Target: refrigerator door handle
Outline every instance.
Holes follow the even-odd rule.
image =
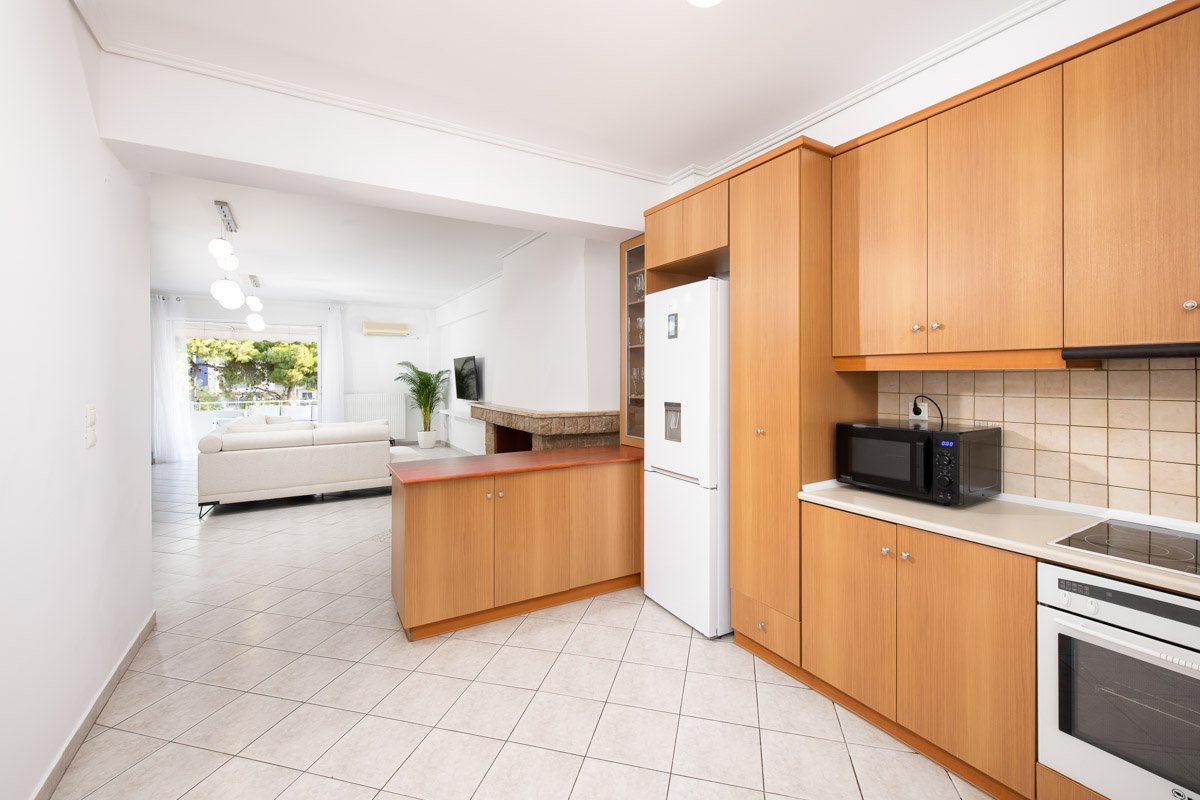
[[[651,466],[649,470],[666,476],[683,480],[699,485],[700,482],[698,477],[693,476],[669,470],[655,466]]]

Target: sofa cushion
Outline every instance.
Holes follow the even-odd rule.
[[[221,451],[223,438],[221,434],[215,432],[208,434],[201,438],[198,444],[198,448],[201,453],[216,453]]]
[[[378,441],[390,441],[390,427],[384,419],[379,421],[342,423],[319,423],[313,431],[313,444],[318,445]]]
[[[222,437],[222,451],[233,451],[312,446],[314,430],[282,430],[274,429],[250,432],[226,432]]]
[[[271,425],[280,424],[289,424],[293,422],[293,417],[289,416],[267,416],[266,419],[267,424]]]

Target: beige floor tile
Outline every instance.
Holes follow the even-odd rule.
[[[298,591],[293,595],[268,608],[269,613],[298,617],[306,617],[337,599],[339,595],[330,593],[307,591]]]
[[[355,620],[355,624],[383,628],[393,631],[398,631],[402,628],[393,601],[391,598],[380,602],[364,615]]]
[[[253,687],[253,692],[302,702],[306,701],[353,665],[346,661],[315,656],[302,655]]]
[[[605,659],[564,653],[559,655],[539,687],[540,691],[602,701],[607,698],[621,662]]]
[[[298,707],[299,703],[265,695],[243,694],[192,727],[176,739],[181,743],[234,755],[238,753]]]
[[[402,682],[409,672],[370,664],[358,663],[348,669],[312,697],[309,702],[364,713],[368,712]]]
[[[430,729],[424,726],[396,720],[368,716],[361,720],[309,768],[309,772],[353,783],[382,788],[405,760],[417,747]]]
[[[342,624],[313,619],[302,619],[275,635],[263,641],[260,646],[275,649],[285,650],[300,653],[307,653],[337,633],[345,628]]]
[[[109,727],[113,726],[187,685],[186,682],[171,678],[145,673],[128,672],[118,684],[97,719],[97,724]]]
[[[759,714],[761,727],[784,732],[838,741],[842,741],[843,733],[834,704],[822,695],[810,689],[759,684],[757,688]]]
[[[987,794],[965,780],[952,773],[948,774],[955,788],[958,792],[962,800],[993,800],[992,796]]]
[[[240,693],[234,690],[200,684],[189,684],[118,724],[116,728],[168,740],[173,739],[238,697]]]
[[[88,796],[88,800],[166,800],[180,797],[215,771],[228,760],[229,756],[173,743],[168,743]]]
[[[299,621],[299,618],[271,613],[258,613],[251,617],[218,633],[215,637],[220,640],[246,645],[255,646],[283,631]]]
[[[262,800],[276,797],[303,773],[280,766],[239,758],[232,758],[210,775],[184,796],[181,800]]]
[[[538,798],[542,800],[568,800],[583,759],[578,756],[509,742],[505,744],[474,796],[474,800],[521,800],[525,798]]]
[[[534,695],[533,690],[476,682],[468,687],[436,725],[440,728],[503,740],[509,737]]]
[[[347,624],[352,623],[378,605],[377,601],[367,598],[348,596],[343,596],[312,613],[308,618]]]
[[[847,747],[844,743],[771,731],[762,731],[762,760],[766,792],[820,800],[859,800],[859,788]]]
[[[348,625],[309,651],[313,655],[324,656],[357,661],[369,653],[392,635],[387,630],[366,626]]]
[[[219,607],[193,618],[171,629],[173,633],[207,638],[212,637],[224,630],[241,622],[253,616],[255,612],[241,609],[225,607]]]
[[[563,652],[578,655],[620,660],[626,648],[632,632],[626,629],[584,624],[579,624],[563,648]]]
[[[432,730],[386,785],[387,790],[422,800],[467,800],[472,797],[504,744],[500,741],[451,731]]]
[[[754,680],[754,670],[753,655],[731,642],[715,642],[704,639],[692,638],[687,671],[751,680]]]
[[[751,681],[693,672],[687,674],[682,703],[681,713],[685,715],[756,727],[759,723],[755,683]],[[785,691],[779,687],[768,687]]]
[[[152,673],[185,680],[194,680],[248,650],[247,646],[212,640],[207,640],[174,656],[147,670]]]
[[[311,774],[303,774],[280,795],[276,800],[374,800],[377,794],[375,789]]]
[[[759,791],[696,779],[679,775],[671,775],[668,795],[668,800],[762,800],[764,794]]]
[[[608,698],[609,702],[674,713],[679,713],[686,675],[683,671],[637,664],[622,663],[619,669]]]
[[[666,800],[670,774],[631,766],[589,758],[584,760],[570,796],[571,800]]]
[[[558,695],[539,692],[529,704],[515,729],[508,738],[512,741],[537,747],[561,751],[581,756],[587,753],[595,729],[604,707],[603,702],[562,695]]]
[[[285,651],[254,647],[197,679],[199,682],[247,691],[299,658],[298,654]]]
[[[107,730],[100,735],[84,743],[80,748],[54,793],[52,800],[79,800],[117,776],[163,746],[165,741],[119,730]]]
[[[414,641],[409,641],[403,632],[399,630],[363,658],[363,662],[407,670],[414,670],[447,640],[443,638],[431,638]]]
[[[751,789],[763,790],[763,773],[760,752],[759,732],[757,728],[704,719],[698,719],[684,716],[679,719],[679,728],[672,765],[672,772],[690,777],[720,782]]]
[[[242,756],[300,770],[307,770],[316,760],[361,719],[363,715],[341,710],[305,704],[298,708],[251,744],[242,752]]]
[[[372,710],[372,714],[429,726],[435,726],[471,683],[462,679],[414,672],[410,674]]]
[[[895,738],[843,707],[834,705],[842,731],[842,735],[847,743],[908,752],[913,752],[907,745]]]
[[[691,640],[683,637],[646,631],[634,631],[630,639],[622,660],[629,662],[676,669],[685,669],[687,665]]]
[[[205,640],[194,637],[181,636],[169,633],[159,633],[148,638],[130,664],[130,670],[145,671],[166,660],[202,643]]]
[[[586,623],[633,629],[637,622],[642,605],[612,601],[601,598],[595,598],[581,620]]]
[[[452,634],[452,638],[463,639],[500,645],[504,644],[523,621],[525,616],[515,616],[478,625],[456,631]]]
[[[225,606],[260,612],[296,594],[298,590],[272,586],[263,586],[226,603]]]
[[[592,601],[592,597],[533,611],[529,615],[530,617],[548,619],[552,619],[570,622],[579,622]]]
[[[575,630],[575,624],[559,620],[527,617],[506,641],[508,645],[556,652],[561,651]],[[595,606],[595,600],[588,612]]]
[[[679,718],[674,714],[633,707],[608,704],[603,711],[587,755],[594,758],[662,771],[670,771]]]
[[[471,641],[450,639],[446,641],[417,667],[415,671],[469,680],[475,679],[500,648],[498,645]]]
[[[754,662],[755,678],[757,682],[777,685],[808,688],[786,673],[759,658],[755,657]]]
[[[864,800],[961,800],[958,793],[945,770],[923,756],[915,753],[906,753],[890,750],[851,745],[849,749]]]
[[[654,632],[687,636],[691,634],[691,630],[689,626],[652,601],[648,600],[641,608],[638,620],[635,626],[637,630],[644,630]]]
[[[537,689],[543,681],[557,658],[557,654],[553,652],[506,645],[500,648],[478,675],[477,680],[485,682],[529,689]]]

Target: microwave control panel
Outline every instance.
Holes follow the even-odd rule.
[[[937,502],[947,504],[957,504],[959,492],[957,478],[960,473],[960,456],[957,437],[943,436],[933,438],[933,479],[932,496]]]

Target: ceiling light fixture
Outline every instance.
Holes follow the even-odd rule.
[[[264,330],[266,326],[264,318],[258,313],[250,313],[245,317],[245,321],[250,330],[256,332],[260,332]]]
[[[719,4],[723,0],[688,0],[689,3],[695,7],[702,8],[710,8]]]
[[[251,312],[257,313],[263,311],[263,304],[260,298],[255,295],[247,295],[244,302]]]
[[[217,258],[217,263],[220,268],[228,272],[236,271],[239,266],[240,262],[238,257],[232,253],[227,255]]]
[[[243,305],[245,297],[241,287],[234,281],[228,278],[222,278],[213,282],[210,287],[210,292],[214,299],[224,308],[231,310],[238,309]]]
[[[233,246],[230,240],[222,237],[218,237],[210,240],[208,244],[208,250],[214,257],[218,259],[232,255],[233,251]]]

